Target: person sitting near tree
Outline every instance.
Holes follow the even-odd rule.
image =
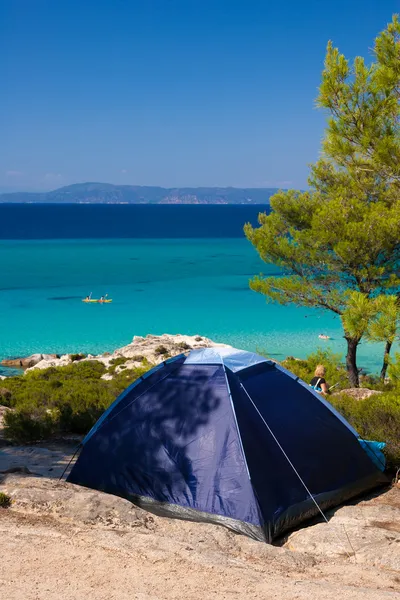
[[[326,371],[324,365],[317,365],[316,370],[315,368],[314,376],[310,382],[310,386],[313,387],[316,391],[325,395],[328,393],[328,386],[325,379],[325,375]]]

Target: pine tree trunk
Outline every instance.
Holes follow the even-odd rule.
[[[387,340],[386,342],[384,354],[384,358],[380,376],[381,381],[384,382],[389,361],[389,357],[391,349],[392,343],[391,341]]]
[[[347,368],[348,376],[351,387],[359,388],[359,375],[357,366],[356,361],[356,357],[357,349],[360,339],[360,338],[349,337],[345,336],[347,343],[346,368]]]

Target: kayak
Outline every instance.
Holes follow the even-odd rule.
[[[107,299],[103,300],[97,299],[82,299],[82,302],[89,303],[111,303],[112,301],[112,299]]]

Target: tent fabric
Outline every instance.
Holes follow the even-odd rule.
[[[239,350],[232,348],[217,347],[215,348],[206,348],[192,351],[186,360],[184,364],[223,364],[233,372],[237,372],[243,369],[262,362],[270,362],[265,358],[255,353]]]
[[[216,352],[192,351],[188,358],[181,356],[154,369],[127,389],[106,412],[85,439],[81,453],[68,477],[68,481],[123,497],[157,514],[185,519],[218,523],[259,540],[270,542],[288,529],[317,514],[318,510],[308,491],[323,509],[340,503],[357,494],[386,482],[386,478],[375,465],[348,424],[337,416],[330,405],[294,376],[262,357],[241,351],[229,352],[218,348]]]

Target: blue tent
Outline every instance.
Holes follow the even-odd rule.
[[[188,356],[180,355],[155,367],[131,385],[105,412],[86,437],[79,457],[68,477],[68,481],[123,497],[156,514],[197,521],[219,523],[256,539],[269,542],[290,528],[328,508],[362,492],[386,482],[386,478],[360,443],[357,433],[327,401],[301,380],[278,365],[255,354],[228,348],[192,350]]]

